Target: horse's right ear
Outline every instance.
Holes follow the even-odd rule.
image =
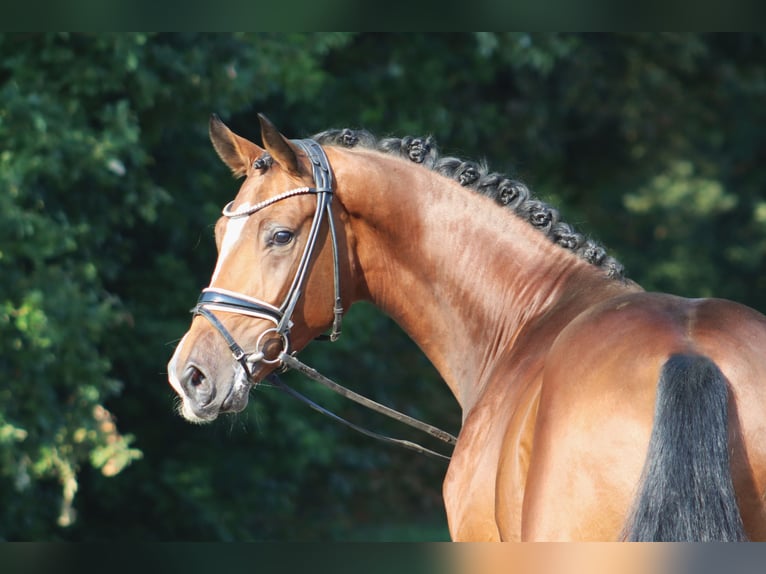
[[[220,119],[216,114],[212,114],[209,123],[209,136],[214,148],[221,159],[232,171],[235,176],[240,177],[246,174],[249,166],[264,153],[264,150],[252,142],[232,132]]]

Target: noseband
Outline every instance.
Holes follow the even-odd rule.
[[[311,162],[314,182],[314,187],[302,187],[290,190],[252,206],[239,210],[232,210],[232,201],[223,210],[223,216],[230,218],[247,217],[282,200],[302,195],[313,194],[317,199],[316,208],[304,250],[291,285],[282,303],[278,307],[253,297],[230,291],[211,287],[204,289],[195,307],[190,312],[205,317],[221,335],[228,345],[235,360],[243,367],[249,379],[252,375],[251,366],[259,362],[266,364],[277,364],[282,362],[282,358],[269,359],[265,357],[261,344],[266,334],[274,333],[282,340],[282,353],[289,353],[289,336],[294,310],[302,294],[307,277],[307,272],[316,247],[319,231],[326,216],[330,232],[333,250],[335,299],[333,324],[329,339],[334,342],[340,336],[343,311],[340,292],[340,277],[338,245],[331,207],[333,192],[333,178],[327,157],[321,146],[313,140],[293,140],[306,154]],[[265,319],[274,323],[274,327],[268,329],[259,337],[255,352],[247,354],[212,311],[220,311]]]

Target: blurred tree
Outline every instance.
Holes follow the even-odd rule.
[[[207,115],[216,111],[240,134],[258,140],[255,112],[265,112],[286,134],[300,138],[329,127],[364,127],[382,135],[433,134],[447,154],[486,159],[493,169],[518,175],[584,230],[604,240],[643,286],[692,296],[716,293],[765,310],[766,213],[763,122],[766,78],[765,35],[643,34],[74,34],[0,35],[0,505],[0,539],[254,540],[446,535],[439,491],[445,465],[360,438],[263,385],[245,412],[205,427],[190,426],[173,413],[174,398],[163,371],[174,342],[188,327],[188,310],[215,265],[212,224],[238,188],[207,142]],[[455,432],[461,415],[433,369],[398,327],[367,304],[352,309],[342,339],[331,347],[315,344],[304,353],[306,361],[358,390]],[[295,379],[298,388],[358,422],[408,437],[406,431]],[[386,522],[435,524],[436,531],[360,531],[358,526]]]

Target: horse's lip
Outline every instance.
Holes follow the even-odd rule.
[[[239,412],[243,410],[247,404],[247,400],[250,389],[256,384],[250,379],[244,382],[238,379],[231,385],[225,397],[219,406],[219,413],[224,413]]]
[[[232,411],[230,402],[233,400],[234,390],[237,385],[235,380],[231,385],[227,394],[221,403],[218,411],[222,413],[229,412],[231,409]]]

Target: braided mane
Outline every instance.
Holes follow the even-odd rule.
[[[534,197],[528,187],[522,182],[488,170],[487,166],[482,163],[440,156],[436,143],[430,136],[424,138],[408,136],[401,138],[390,137],[379,139],[365,130],[331,129],[312,136],[318,143],[337,145],[349,148],[360,147],[376,150],[404,158],[457,181],[462,185],[493,199],[500,205],[509,208],[556,244],[573,252],[589,263],[603,269],[608,278],[624,279],[624,266],[607,254],[605,248],[600,244],[578,232],[569,224],[560,220],[559,211]]]

